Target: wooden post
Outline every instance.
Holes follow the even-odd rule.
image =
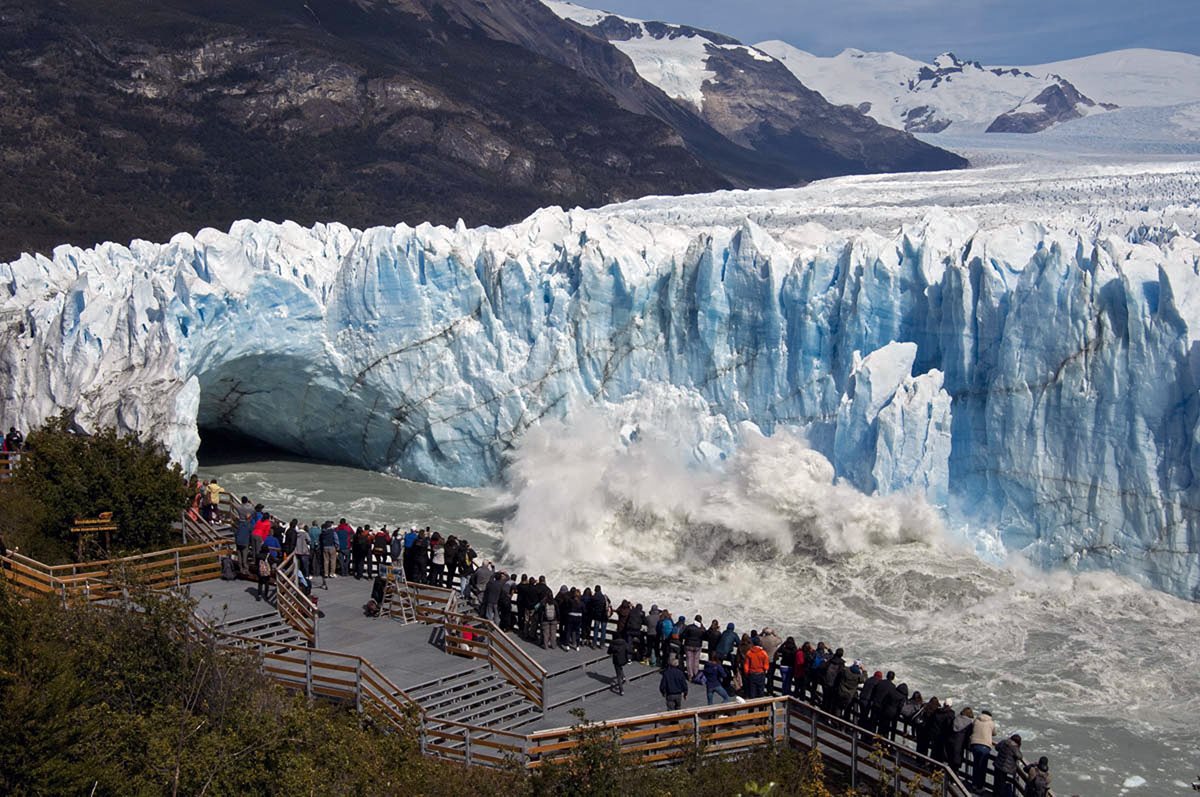
[[[309,699],[313,699],[313,694],[312,651],[310,650],[305,652],[305,685],[306,695]]]
[[[175,585],[177,590],[181,585],[181,575],[179,559],[179,553],[176,549],[174,553],[174,557]]]
[[[852,731],[851,742],[851,790],[856,789],[857,785],[859,764],[858,750],[859,742],[859,737],[857,731]]]
[[[699,713],[692,714],[693,724],[693,741],[694,747],[698,750],[701,743],[701,726]]]
[[[354,695],[356,711],[362,713],[362,677],[361,672],[362,666],[362,662],[361,658],[357,658],[355,664],[355,680]]]
[[[895,794],[900,794],[901,777],[900,772],[900,755],[899,746],[894,746],[894,766],[895,764],[893,779],[893,790]]]
[[[465,742],[464,747],[465,762],[468,766],[472,764],[471,732],[469,728],[464,728],[464,738]]]

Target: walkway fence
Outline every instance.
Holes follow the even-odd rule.
[[[231,544],[221,543],[184,546],[151,553],[99,561],[59,565],[47,565],[18,553],[0,559],[0,569],[7,584],[21,598],[34,598],[46,595],[58,595],[64,602],[104,600],[122,596],[122,585],[131,584],[151,589],[169,589],[215,578],[220,575],[220,558],[232,548]]]
[[[276,596],[276,609],[283,620],[303,637],[310,647],[318,647],[319,612],[317,606],[299,585],[298,562],[293,554],[288,554],[275,572]]]

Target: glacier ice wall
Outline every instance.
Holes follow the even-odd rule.
[[[1198,382],[1200,378],[1200,242],[1174,230],[1130,237],[1030,223],[981,224],[966,215],[934,209],[895,232],[834,232],[811,224],[778,236],[751,223],[698,229],[589,211],[548,209],[505,229],[378,228],[238,222],[228,234],[207,230],[163,243],[56,249],[52,258],[30,255],[0,266],[1,421],[29,427],[61,408],[73,408],[81,425],[108,423],[161,437],[180,461],[194,466],[199,426],[236,429],[295,452],[448,485],[476,485],[497,477],[507,451],[529,426],[662,385],[724,417],[724,430],[749,421],[767,433],[794,426],[831,462],[842,480],[871,493],[921,492],[950,512],[1000,525],[1006,541],[1045,562],[1111,567],[1194,599],[1200,578]],[[713,452],[729,441],[705,440],[699,450]]]

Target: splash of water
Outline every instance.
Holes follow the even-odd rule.
[[[832,464],[809,446],[800,430],[780,429],[768,438],[749,422],[731,429],[722,418],[702,412],[682,392],[674,389],[642,395],[619,405],[581,411],[568,419],[545,422],[527,432],[517,445],[507,470],[515,512],[504,528],[508,553],[534,569],[556,569],[563,561],[597,565],[620,563],[634,550],[647,560],[661,563],[682,560],[703,564],[729,558],[732,549],[747,559],[768,559],[802,552],[819,557],[838,557],[878,547],[918,542],[936,546],[945,540],[942,518],[922,498],[914,496],[869,496],[836,481]]]

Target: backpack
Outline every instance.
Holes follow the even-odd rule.
[[[828,687],[833,687],[842,671],[842,665],[831,661],[826,667],[824,675],[824,684]]]
[[[258,573],[260,577],[269,577],[271,574],[271,565],[268,556],[259,557],[258,564]]]
[[[692,683],[703,686],[707,684],[707,679],[703,671],[698,671],[696,675],[692,679]]]
[[[557,620],[557,607],[553,600],[545,601],[543,605],[543,621],[548,622],[553,622]]]

